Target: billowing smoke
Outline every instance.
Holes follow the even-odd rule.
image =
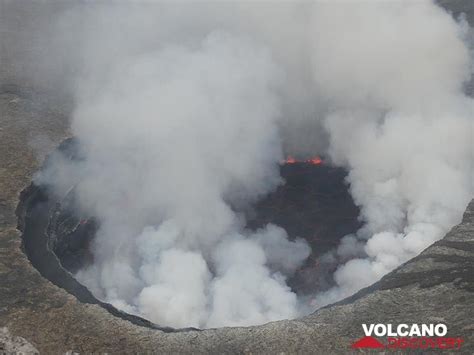
[[[465,26],[456,24],[443,10],[430,2],[397,1],[397,2],[335,4],[318,6],[312,24],[313,33],[317,34],[313,41],[314,76],[321,93],[330,103],[324,122],[330,139],[329,153],[335,164],[347,167],[350,171],[348,180],[353,198],[362,210],[361,217],[365,224],[356,237],[346,237],[339,253],[359,256],[340,267],[335,274],[336,287],[319,296],[317,301],[324,303],[340,299],[370,284],[412,257],[441,237],[455,224],[460,222],[463,211],[473,194],[473,100],[463,94],[463,83],[470,77],[469,54],[462,40],[468,34]]]
[[[473,194],[472,99],[465,96],[462,87],[471,74],[469,51],[464,41],[470,30],[432,2],[402,0],[393,2],[366,1],[250,3],[141,3],[101,5],[66,11],[60,22],[60,33],[74,33],[78,46],[73,87],[75,98],[72,131],[79,138],[85,159],[75,164],[59,160],[53,170],[38,177],[64,192],[71,187],[64,183],[74,176],[81,208],[99,219],[101,225],[93,245],[94,263],[76,275],[98,297],[126,311],[145,317],[161,325],[205,327],[258,324],[273,320],[295,317],[307,310],[286,283],[311,253],[303,240],[289,240],[285,230],[271,224],[258,231],[248,230],[241,210],[282,184],[278,165],[285,155],[326,155],[334,165],[347,167],[350,190],[365,226],[355,235],[347,236],[330,257],[341,263],[334,276],[334,287],[312,297],[318,306],[343,298],[372,283],[443,236],[458,221]]]
[[[99,218],[101,227],[94,245],[97,261],[94,265],[80,272],[77,277],[91,288],[99,297],[159,323],[177,327],[194,326],[248,325],[297,315],[297,297],[285,283],[285,278],[293,273],[311,252],[304,241],[289,242],[283,229],[271,225],[257,232],[245,232],[243,218],[233,211],[231,202],[251,202],[271,190],[279,183],[278,164],[282,157],[277,121],[280,111],[276,89],[281,81],[281,71],[265,48],[256,46],[250,40],[219,32],[212,32],[193,46],[173,45],[112,65],[108,78],[96,91],[83,93],[75,113],[73,130],[81,140],[87,159],[77,189],[83,207]]]

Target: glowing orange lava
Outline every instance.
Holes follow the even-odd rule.
[[[306,160],[298,160],[291,156],[288,156],[284,162],[286,164],[304,163],[309,164],[315,165],[319,165],[323,163],[323,160],[318,156],[316,156]]]
[[[287,164],[293,164],[297,162],[296,159],[290,156],[288,157],[287,158],[285,162]]]
[[[305,162],[315,165],[323,164],[321,163],[323,162],[322,159],[320,157],[314,157],[310,159]]]

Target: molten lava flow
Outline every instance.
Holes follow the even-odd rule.
[[[293,164],[297,162],[296,159],[290,156],[286,159],[285,163],[288,164]]]
[[[306,160],[298,160],[291,156],[288,156],[284,163],[287,164],[303,163],[315,165],[319,165],[323,163],[323,160],[318,156],[316,156]]]
[[[322,160],[320,157],[314,157],[310,159],[306,161],[306,162],[310,164],[317,165],[322,164],[323,161]]]

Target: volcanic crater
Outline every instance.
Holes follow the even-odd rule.
[[[242,211],[246,216],[248,229],[253,230],[263,227],[270,222],[285,229],[291,239],[302,238],[306,240],[312,249],[312,253],[305,263],[287,283],[297,295],[307,296],[326,289],[332,285],[332,275],[339,263],[335,261],[331,262],[321,260],[324,255],[337,247],[342,237],[358,230],[362,224],[358,218],[359,212],[348,191],[348,186],[345,180],[347,173],[343,169],[333,167],[319,158],[298,161],[290,157],[280,165],[280,173],[284,181],[278,188],[255,205]],[[33,182],[21,195],[21,201],[17,209],[19,228],[23,233],[23,250],[35,268],[47,279],[77,297],[81,302],[100,305],[114,315],[128,320],[135,324],[167,331],[175,331],[175,329],[161,325],[157,325],[143,318],[123,312],[109,304],[97,299],[88,289],[74,278],[74,274],[94,261],[93,242],[99,223],[95,217],[79,211],[74,183],[63,196],[58,196],[50,187]],[[78,139],[70,138],[62,142],[55,152],[72,162],[82,160]],[[52,158],[47,158],[41,170],[46,169],[51,162]]]

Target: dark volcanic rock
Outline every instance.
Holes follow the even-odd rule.
[[[330,288],[333,284],[332,274],[337,269],[338,260],[321,262],[321,257],[330,250],[334,250],[339,244],[342,237],[355,232],[361,227],[361,223],[358,219],[359,211],[348,192],[348,187],[345,182],[346,172],[342,169],[332,167],[326,164],[314,165],[304,163],[285,164],[281,168],[281,175],[285,181],[277,190],[258,203],[255,209],[254,218],[250,220],[249,226],[253,228],[260,227],[268,223],[273,223],[284,228],[292,240],[297,237],[306,240],[312,249],[312,253],[305,263],[289,281],[289,285],[300,294],[310,294]]]
[[[347,191],[348,187],[345,182],[346,172],[342,169],[329,166],[324,164],[320,165],[314,165],[303,163],[282,165],[281,170],[281,175],[285,183],[259,203],[255,208],[255,217],[249,222],[250,227],[260,227],[268,223],[274,223],[284,228],[288,233],[290,237],[300,237],[308,241],[318,255],[328,251],[338,245],[342,236],[356,232],[362,224],[358,220],[359,210],[354,204],[350,195]]]

